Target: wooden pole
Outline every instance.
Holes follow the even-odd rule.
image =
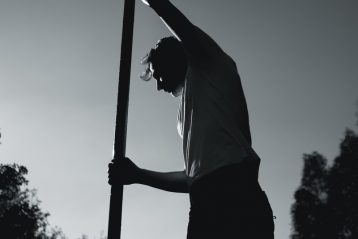
[[[118,160],[125,155],[126,147],[127,125],[128,100],[129,96],[130,77],[132,54],[133,32],[135,5],[135,0],[124,0],[124,9],[123,20],[122,35],[121,52],[118,89],[117,109],[115,135],[113,160]],[[108,239],[120,239],[121,235],[122,207],[123,195],[123,185],[113,185],[111,189],[108,231]]]

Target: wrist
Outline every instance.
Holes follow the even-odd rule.
[[[137,171],[134,181],[136,182],[134,183],[140,184],[144,184],[145,180],[145,171],[147,170],[138,167],[137,170]]]
[[[160,8],[163,4],[164,3],[169,1],[167,0],[145,0],[144,3],[148,6],[155,10],[156,9]]]

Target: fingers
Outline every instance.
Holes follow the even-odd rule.
[[[148,0],[141,0],[145,5],[149,6],[149,4]]]
[[[111,162],[108,166],[108,171],[107,169],[108,177],[108,184],[111,185],[113,184],[113,165]]]
[[[108,184],[112,185],[115,184],[119,184],[124,185],[128,183],[128,178],[130,174],[131,164],[133,164],[129,158],[125,157],[120,157],[122,158],[117,158],[112,160],[108,165],[108,171],[107,169],[108,177]]]
[[[116,169],[115,171],[117,165],[114,161],[113,163],[114,160],[112,160],[112,162],[108,164],[108,171],[107,169],[108,177],[108,183],[111,185],[113,185],[114,182],[118,180],[115,180],[116,176],[116,171],[115,173]]]

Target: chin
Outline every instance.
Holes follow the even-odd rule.
[[[172,96],[174,97],[178,97],[182,95],[183,88],[181,87],[177,87],[177,88],[171,91]]]
[[[178,97],[182,95],[182,92],[180,91],[172,91],[171,94],[173,97]]]

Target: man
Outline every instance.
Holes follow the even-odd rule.
[[[142,77],[145,81],[153,77],[157,82],[157,88],[181,98],[178,117],[178,131],[183,140],[183,147],[185,166],[185,171],[164,173],[151,171],[139,168],[130,159],[126,158],[114,161],[109,165],[109,183],[126,185],[138,183],[172,192],[189,193],[191,202],[187,239],[232,238],[249,238],[272,239],[274,230],[272,210],[265,194],[261,189],[258,182],[258,174],[260,159],[252,148],[248,113],[245,98],[235,62],[206,34],[192,23],[172,4],[166,0],[142,0],[143,3],[149,6],[158,14],[174,36],[165,38],[159,41],[155,48],[150,51],[142,61],[147,67]]]

